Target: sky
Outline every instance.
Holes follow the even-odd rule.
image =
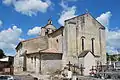
[[[109,54],[114,54],[119,52],[120,50],[120,9],[119,11],[120,5],[119,6],[120,0],[0,0],[0,48],[3,49],[6,55],[15,55],[15,48],[20,41],[36,37],[37,36],[39,36],[41,29],[41,27],[45,26],[50,18],[52,20],[55,27],[58,28],[63,25],[64,25],[64,20],[83,14],[87,11],[93,15],[98,21],[106,27],[106,49]]]

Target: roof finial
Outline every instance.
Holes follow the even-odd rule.
[[[86,13],[89,13],[89,11],[90,10],[86,9]]]
[[[48,21],[48,24],[52,24],[51,16]]]

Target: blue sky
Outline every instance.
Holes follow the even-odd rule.
[[[0,48],[4,50],[4,52],[8,55],[13,55],[15,54],[15,50],[14,49],[18,43],[19,41],[31,38],[38,36],[42,26],[44,26],[47,22],[50,17],[53,21],[53,24],[58,28],[65,23],[63,23],[64,20],[75,16],[80,15],[86,12],[86,9],[100,22],[106,27],[106,33],[107,39],[106,37],[107,45],[107,52],[111,53],[109,54],[115,53],[119,51],[120,43],[119,44],[120,38],[120,14],[120,9],[119,11],[120,5],[119,6],[120,0],[0,0]]]

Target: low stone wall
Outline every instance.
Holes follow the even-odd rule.
[[[42,76],[39,76],[39,80],[69,80],[66,78],[62,78],[55,76],[54,77],[50,76],[46,75],[48,76],[44,75],[40,75]],[[101,79],[89,77],[82,76],[78,76],[78,79],[73,78],[72,80],[104,80],[106,79]]]
[[[101,79],[89,77],[81,76],[79,76],[78,79],[74,78],[71,80],[104,80],[106,79]],[[63,78],[53,77],[50,79],[49,77],[49,80],[68,80],[70,79]],[[41,80],[42,80],[42,79],[41,78]]]
[[[60,75],[43,75],[31,73],[26,72],[28,73],[19,74],[22,75],[26,75],[27,77],[28,74],[32,76],[34,78],[35,77],[39,79],[40,80],[69,80],[65,78],[64,78]],[[82,76],[78,76],[77,75],[78,79],[71,79],[74,80],[104,80],[106,79],[101,79],[90,77]]]
[[[78,75],[78,80],[103,80],[105,79],[100,79],[91,77],[79,76]]]

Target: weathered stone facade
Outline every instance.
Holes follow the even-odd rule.
[[[51,20],[49,20],[47,25],[44,27],[42,27],[40,37],[28,40],[22,41],[20,42],[16,48],[17,54],[16,52],[15,61],[15,66],[14,64],[15,69],[20,70],[17,72],[22,71],[26,71],[35,73],[40,74],[49,74],[55,72],[56,70],[60,70],[64,67],[65,67],[68,62],[70,61],[71,63],[79,66],[80,64],[84,63],[83,59],[79,59],[78,57],[82,52],[86,50],[90,50],[92,53],[93,54],[99,56],[99,58],[93,59],[95,56],[89,58],[89,60],[94,59],[93,63],[96,64],[96,62],[102,62],[102,64],[105,64],[106,62],[106,51],[105,46],[106,48],[105,35],[105,30],[104,26],[103,26],[88,13],[69,19],[65,21],[65,25],[57,29],[54,27]],[[86,62],[85,64],[87,64],[87,60]],[[89,65],[92,66],[92,65],[93,64]],[[86,60],[88,59],[84,59]]]
[[[43,27],[41,32],[41,36],[36,38],[23,41],[20,42],[16,48],[16,53],[14,66],[15,72],[19,72],[26,71],[31,73],[44,74],[49,74],[55,72],[56,70],[60,70],[62,67],[62,43],[61,45],[62,41],[62,32],[63,28],[62,27],[57,30],[56,29],[52,24],[51,21],[48,21],[48,24],[44,27]],[[54,34],[52,32],[53,30]]]
[[[27,64],[26,68],[27,66],[27,71],[30,72],[31,72],[39,74],[41,73],[42,74],[49,74],[56,71],[57,69],[61,69],[61,63],[60,65],[62,58],[62,54],[46,54],[42,53],[44,54],[39,54],[27,55]],[[31,58],[33,58],[33,61],[31,61]]]
[[[65,21],[64,33],[63,32],[64,36],[64,40],[65,42],[64,47],[65,51],[64,54],[66,54],[66,59],[67,57],[69,62],[70,61],[76,64],[77,60],[77,56],[81,54],[84,50],[89,50],[92,51],[92,39],[94,40],[94,44],[93,42],[94,48],[94,54],[100,56],[100,60],[98,61],[101,61],[104,65],[106,62],[106,53],[105,44],[106,46],[105,37],[105,28],[96,20],[88,13],[86,14],[85,14],[81,16],[75,17],[71,19]],[[82,39],[84,39],[84,49],[83,51],[82,48]]]

